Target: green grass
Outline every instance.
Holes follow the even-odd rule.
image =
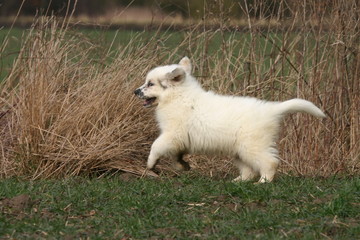
[[[145,179],[127,179],[117,176],[102,179],[76,178],[61,180],[25,181],[9,179],[0,181],[0,238],[29,239],[39,238],[56,239],[62,238],[73,239],[85,238],[96,239],[146,239],[150,238],[185,239],[276,239],[284,238],[295,239],[356,239],[360,234],[360,178],[302,178],[279,176],[274,183],[258,185],[247,183],[234,184],[226,180],[218,180],[188,174],[177,178]],[[12,207],[9,203],[22,193],[30,198],[20,207]]]
[[[18,56],[24,31],[23,29],[12,29],[11,31],[8,29],[0,29],[0,49],[2,50],[0,53],[0,82],[5,78],[12,66],[17,56]],[[6,39],[7,36],[7,41],[8,41],[5,48],[3,48],[3,44],[5,43]]]
[[[188,35],[187,31],[140,31],[124,30],[88,29],[74,29],[68,30],[69,37],[75,35],[76,38],[94,48],[94,53],[93,60],[103,60],[104,54],[108,54],[106,58],[108,63],[112,62],[112,57],[116,55],[116,52],[131,43],[134,48],[139,44],[155,41],[154,46],[163,49],[163,53],[171,54]],[[177,50],[178,55],[174,57],[174,61],[178,61],[180,57],[193,54],[195,59],[205,51],[209,57],[220,53],[225,44],[227,48],[231,49],[231,56],[236,59],[240,53],[244,58],[244,62],[248,61],[245,57],[249,55],[249,50],[247,46],[250,41],[250,34],[225,32],[223,37],[220,32],[209,32],[203,35],[199,32],[200,37],[191,38],[191,43],[188,47],[186,44]],[[0,53],[0,81],[6,77],[14,62],[29,30],[25,29],[16,28],[12,29],[0,29],[0,47],[7,37],[8,42],[2,53]],[[265,39],[259,38],[259,44],[264,47],[258,49],[259,53],[265,50],[266,54],[270,55],[274,50],[274,46],[266,43]],[[270,65],[270,57],[265,62],[264,70]],[[277,39],[280,35],[269,34],[271,38]],[[202,50],[199,52],[192,52],[196,47]],[[208,43],[208,46],[203,46],[204,43]],[[109,47],[111,52],[109,55]],[[153,36],[156,36],[154,41]]]

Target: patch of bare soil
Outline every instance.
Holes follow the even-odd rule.
[[[30,197],[30,196],[26,194],[22,194],[11,198],[5,198],[1,200],[0,201],[0,212],[4,213],[4,214],[13,216],[19,219],[21,219],[25,217],[26,216],[25,211],[26,210],[30,208],[34,203],[34,202]]]
[[[120,179],[125,182],[131,182],[135,180],[139,179],[139,176],[128,172],[123,172],[125,173],[121,173],[119,176]]]
[[[176,227],[166,227],[164,228],[159,228],[155,229],[155,232],[160,235],[165,237],[162,239],[166,239],[171,240],[176,238],[171,237],[171,235],[175,235],[173,234],[179,231]],[[155,238],[150,238],[153,239],[160,239],[157,237],[153,237]]]

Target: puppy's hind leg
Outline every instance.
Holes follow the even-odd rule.
[[[258,176],[258,173],[253,170],[250,166],[243,162],[239,159],[235,159],[234,161],[234,165],[236,165],[239,169],[240,175],[231,181],[235,182],[246,181],[250,181],[254,179],[254,178]]]
[[[260,178],[258,183],[262,183],[271,182],[275,175],[277,168],[279,164],[279,161],[277,157],[277,151],[272,147],[266,147],[268,148],[263,148],[259,151],[256,149],[252,151],[243,151],[238,153],[242,161],[237,164],[240,170],[240,176],[236,180],[240,181],[249,180],[256,177],[260,174]]]
[[[260,174],[261,175],[259,181],[257,182],[262,183],[270,182],[272,181],[274,177],[279,164],[279,160],[276,155],[270,152],[268,152],[261,154],[259,159],[258,157],[258,163]]]

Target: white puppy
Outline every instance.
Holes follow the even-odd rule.
[[[144,106],[148,107],[156,103],[156,115],[161,133],[152,145],[150,154],[147,163],[147,168],[152,169],[160,157],[166,156],[175,160],[177,169],[190,170],[189,164],[182,159],[183,155],[192,153],[201,154],[225,155],[234,157],[234,164],[240,169],[240,175],[233,181],[243,181],[250,180],[260,175],[260,183],[272,181],[279,163],[276,145],[281,119],[285,114],[295,112],[305,112],[318,117],[325,117],[324,113],[311,102],[300,99],[294,99],[283,102],[269,102],[247,97],[225,96],[205,91],[191,74],[191,64],[189,58],[185,57],[177,64],[161,66],[150,71],[147,75],[145,83],[134,92],[137,96],[145,100]]]

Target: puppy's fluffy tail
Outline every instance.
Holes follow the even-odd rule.
[[[278,105],[277,106],[277,110],[279,114],[284,115],[288,113],[303,112],[308,113],[316,117],[323,118],[327,116],[317,107],[312,103],[306,100],[300,99],[292,99],[284,102],[282,102]]]

